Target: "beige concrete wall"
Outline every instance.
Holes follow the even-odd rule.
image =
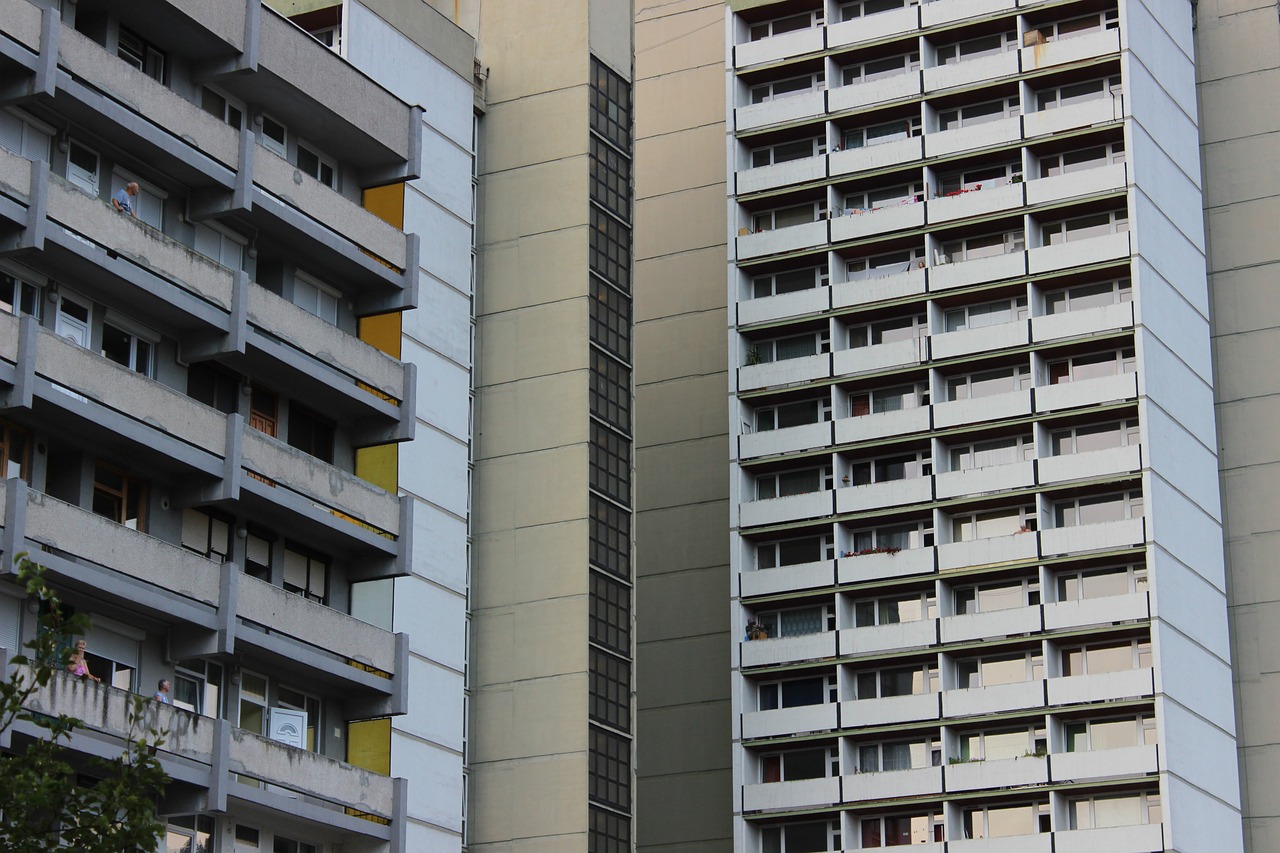
[[[1237,725],[1246,851],[1265,853],[1274,850],[1280,826],[1280,729],[1274,719],[1280,692],[1280,578],[1273,556],[1280,547],[1280,435],[1274,426],[1280,413],[1280,377],[1275,368],[1280,359],[1280,243],[1274,238],[1280,211],[1280,29],[1274,4],[1236,0],[1202,0],[1198,6],[1196,39],[1215,373],[1230,619],[1237,705]]]
[[[637,470],[636,563],[637,593],[637,849],[657,853],[711,853],[732,850],[728,532],[728,483],[724,106],[724,5],[722,0],[636,0],[636,132],[635,361]]]

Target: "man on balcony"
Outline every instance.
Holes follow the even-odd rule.
[[[139,185],[135,182],[130,182],[124,187],[116,191],[112,198],[112,202],[113,206],[118,212],[127,213],[137,219],[137,214],[132,205],[132,198],[137,196],[139,191]]]

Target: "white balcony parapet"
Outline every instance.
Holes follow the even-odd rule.
[[[1121,120],[1125,117],[1125,105],[1122,97],[1105,97],[1061,108],[1034,112],[1023,116],[1022,132],[1024,137],[1029,139],[1079,128],[1109,123]]]
[[[1149,668],[1124,671],[1053,678],[1048,680],[1048,697],[1051,706],[1112,701],[1150,696],[1154,693],[1153,671]]]
[[[840,802],[840,777],[835,777],[820,778],[747,785],[743,787],[743,809],[750,812],[789,810],[828,805]]]
[[[1035,248],[1028,251],[1027,257],[1028,272],[1034,274],[1102,263],[1128,257],[1130,253],[1130,239],[1127,231],[1082,240]]]
[[[736,45],[733,49],[733,60],[735,68],[743,68],[753,65],[781,60],[822,50],[824,46],[824,34],[821,26],[794,31]]]
[[[930,27],[1004,11],[1008,8],[1008,4],[999,0],[937,0],[921,5],[921,26]]]
[[[813,588],[829,587],[835,584],[835,568],[832,560],[824,560],[815,562],[743,572],[740,576],[741,595],[747,597]]]
[[[843,444],[879,439],[895,435],[926,431],[930,428],[930,411],[928,405],[919,407],[876,413],[854,417],[841,418],[835,421],[836,443]]]
[[[831,356],[824,353],[784,360],[743,366],[739,371],[739,389],[743,390],[799,384],[825,378],[830,375]]]
[[[1029,324],[1024,320],[1020,320],[983,327],[932,335],[931,349],[932,355],[936,359],[957,357],[987,351],[992,351],[1026,345],[1029,341]]]
[[[837,727],[837,706],[834,702],[815,705],[749,712],[742,715],[742,738],[762,738],[782,735],[832,730]]]
[[[745,527],[774,524],[803,519],[820,517],[832,514],[834,505],[834,497],[832,489],[814,492],[746,502],[740,504],[740,526]]]
[[[866,170],[916,161],[922,158],[924,150],[923,137],[909,137],[893,141],[836,151],[828,155],[829,175],[836,176]]]
[[[936,619],[921,619],[914,621],[858,628],[850,628],[839,631],[839,653],[841,657],[881,653],[886,651],[924,648],[935,644],[937,640]]]
[[[833,370],[836,375],[844,376],[881,371],[890,368],[919,364],[928,359],[928,352],[926,338],[922,337],[836,351],[833,355]]]
[[[922,265],[918,268],[870,278],[842,282],[832,285],[832,307],[837,308],[869,304],[886,300],[921,294],[925,292],[925,271]]]
[[[1136,472],[1141,469],[1141,451],[1139,445],[1129,445],[1082,453],[1043,458],[1038,461],[1038,475],[1040,484],[1059,483]]]
[[[979,566],[1033,559],[1038,555],[1038,540],[1033,532],[1027,532],[938,545],[938,559],[939,569],[944,571]]]
[[[1026,273],[1026,251],[1016,251],[1005,254],[970,260],[954,260],[949,263],[932,265],[928,271],[928,289],[932,292],[967,286],[980,283],[1021,276]]]
[[[741,195],[790,185],[820,180],[826,176],[827,160],[825,156],[815,156],[806,158],[737,171],[736,175],[737,193]]]
[[[0,0],[0,19],[5,21],[6,35],[35,52],[40,51],[41,25],[41,8],[25,0]]]
[[[834,658],[837,650],[836,631],[827,631],[793,637],[754,640],[743,643],[741,649],[741,662],[743,667],[771,665],[794,662]]]
[[[911,478],[836,489],[836,511],[840,513],[857,512],[877,508],[927,502],[933,498],[932,485],[928,476]]]
[[[738,324],[749,324],[819,313],[827,310],[830,306],[831,291],[829,287],[817,287],[811,289],[741,301],[737,302]]]
[[[1052,833],[1043,833],[979,839],[963,839],[948,841],[947,846],[948,853],[1049,853],[1054,850]]]
[[[1106,625],[1123,622],[1145,620],[1150,617],[1149,597],[1147,592],[1135,592],[1121,595],[1049,603],[1044,605],[1044,623],[1047,630],[1067,629],[1098,625]]]
[[[922,91],[922,79],[919,71],[905,71],[900,74],[871,81],[836,87],[829,90],[828,109],[832,113],[918,96]]]
[[[771,230],[748,233],[737,237],[737,256],[741,259],[753,258],[816,246],[826,243],[828,239],[828,223],[825,219],[818,221]]]
[[[826,421],[817,423],[779,429],[754,432],[743,434],[740,438],[740,456],[744,459],[787,453],[828,446],[831,442],[832,432],[831,422]]]
[[[859,209],[831,219],[831,242],[836,243],[865,238],[874,235],[900,230],[923,227],[925,206],[922,202],[905,202],[905,203],[867,210]]]
[[[1033,180],[1026,183],[1027,204],[1038,204],[1120,190],[1126,187],[1128,180],[1128,168],[1126,163],[1116,163]]]
[[[1143,824],[1080,830],[1059,831],[1055,833],[1055,853],[1098,853],[1102,851],[1109,853],[1145,853],[1149,851],[1166,849],[1162,824]]]
[[[899,723],[920,720],[930,720],[937,719],[939,712],[939,693],[923,693],[919,694],[848,701],[841,703],[840,715],[842,726],[851,727]]]
[[[1004,186],[986,187],[931,199],[927,203],[928,216],[930,223],[938,223],[976,216],[988,215],[1006,210],[1012,210],[1022,206],[1024,199],[1024,183],[1012,183]]]
[[[874,553],[840,558],[837,562],[838,579],[841,584],[930,573],[934,571],[935,557],[933,546],[903,550],[893,553]]]
[[[1137,398],[1137,384],[1136,375],[1132,373],[1121,373],[1115,375],[1035,387],[1035,407],[1037,412],[1048,412]]]
[[[1092,779],[1106,779],[1149,775],[1159,770],[1156,744],[1150,744],[1110,749],[1076,752],[1054,753],[1049,757],[1051,777],[1056,782]]]
[[[924,69],[924,84],[926,92],[935,92],[939,90],[968,85],[988,80],[1013,76],[1018,73],[1018,55],[1015,50],[1002,53],[968,60],[949,65],[939,66]],[[993,0],[939,0],[939,3],[931,3],[924,6],[925,11],[935,5],[946,6],[964,2],[983,3],[998,8],[998,3]]]
[[[29,201],[33,163],[34,162],[0,147],[0,194],[18,201],[25,205]],[[16,0],[23,5],[31,6],[24,0]]]
[[[776,98],[762,103],[740,106],[735,109],[735,130],[742,131],[804,118],[822,116],[825,111],[825,90],[815,90],[810,92]]]
[[[936,475],[936,489],[938,499],[1010,490],[1028,487],[1034,484],[1034,467],[1031,461],[994,465],[960,471],[947,472]]]
[[[980,124],[936,132],[926,136],[925,155],[931,158],[973,149],[977,149],[1001,145],[1011,139],[1017,139],[1020,134],[1020,119],[1017,115]]]
[[[1041,614],[1039,606],[1026,606],[994,611],[943,617],[940,625],[942,642],[947,643],[993,638],[1003,638],[1020,634],[1028,634],[1041,631]]]
[[[949,690],[942,693],[943,716],[948,717],[972,716],[1040,707],[1044,706],[1044,680],[1037,679],[1031,681],[982,687]]]
[[[845,775],[842,779],[843,798],[847,802],[858,802],[942,794],[942,767],[923,767],[914,769],[877,772],[867,772]],[[921,844],[913,844],[910,849],[916,851],[929,848]],[[942,845],[938,844],[937,849],[940,853]]]
[[[1037,343],[1047,341],[1086,336],[1101,332],[1131,327],[1133,323],[1133,304],[1125,302],[1057,314],[1033,317],[1031,321],[1031,339]]]
[[[1041,545],[1043,556],[1050,556],[1100,550],[1109,550],[1142,545],[1145,541],[1145,526],[1142,518],[1135,518],[1069,527],[1053,528],[1041,531]]]
[[[864,41],[878,40],[886,36],[914,31],[919,27],[919,9],[914,6],[877,13],[856,18],[848,21],[828,25],[827,44],[829,48],[840,47]]]
[[[1119,29],[1113,29],[1035,45],[1021,49],[1021,67],[1024,72],[1042,69],[1119,52],[1120,48]]]
[[[934,404],[934,419],[936,427],[947,427],[1029,415],[1031,411],[1031,390],[1019,390],[977,398],[943,402]]]
[[[949,765],[945,768],[946,786],[948,791],[976,790],[992,790],[1046,783],[1048,779],[1048,761],[1042,756],[1027,755],[1007,759],[963,762]]]

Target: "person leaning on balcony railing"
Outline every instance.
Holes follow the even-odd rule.
[[[157,686],[157,691],[153,696],[154,700],[164,704],[171,704],[170,694],[172,687],[171,682],[167,679],[160,679]]]
[[[85,658],[85,653],[87,648],[87,644],[85,640],[78,640],[75,644],[74,650],[69,659],[66,668],[72,674],[79,677],[86,677],[95,682],[100,682],[100,678],[90,673]]]
[[[112,202],[113,206],[118,212],[127,213],[137,219],[137,214],[133,207],[132,199],[138,195],[139,191],[139,185],[135,182],[130,182],[124,187],[116,192],[112,197]]]

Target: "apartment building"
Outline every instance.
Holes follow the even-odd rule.
[[[101,685],[61,676],[39,695],[36,707],[90,721],[71,743],[72,752],[109,753],[125,734],[129,694],[150,695],[161,677],[173,682],[172,704],[148,712],[170,734],[159,755],[171,782],[162,805],[169,851],[328,851],[457,849],[461,846],[469,423],[473,40],[433,11],[399,32],[370,5],[346,4],[336,22],[292,21],[259,2],[4,2],[0,7],[0,375],[3,396],[3,557],[31,552],[73,609],[91,616],[88,663]],[[0,583],[0,647],[10,654],[33,634],[39,608],[10,583]],[[342,27],[367,68],[364,74],[340,56]],[[18,723],[4,746],[19,750],[33,731]],[[132,183],[131,216],[111,200]],[[412,81],[392,78],[392,60],[419,73]]]
[[[906,845],[936,851],[1242,850],[1217,472],[1191,10],[1179,3],[836,2],[729,2],[727,49],[731,572],[733,615],[734,850],[791,853]]]

